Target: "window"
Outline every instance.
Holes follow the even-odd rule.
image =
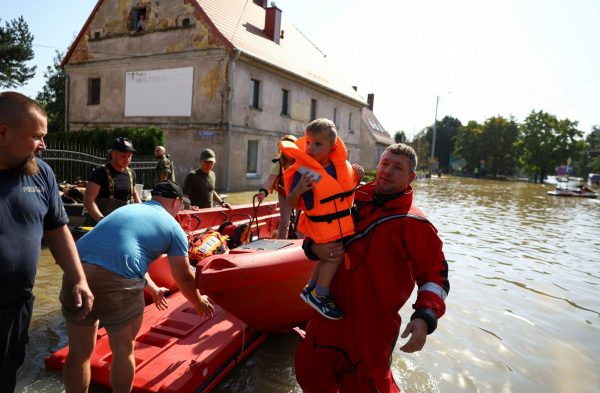
[[[146,12],[146,8],[132,8],[131,13],[131,34],[139,33],[145,31],[146,27],[146,18],[147,14]]]
[[[318,117],[316,117],[317,109],[317,100],[315,99],[311,99],[310,117],[310,121],[314,120]]]
[[[336,108],[334,108],[333,117],[333,122],[338,129],[339,129],[338,122],[338,109]]]
[[[99,105],[100,103],[100,99],[101,79],[99,78],[89,78],[88,81],[88,105]]]
[[[348,122],[348,128],[350,132],[353,132],[352,116],[352,112],[349,113]]]
[[[250,81],[249,102],[249,106],[252,108],[258,109],[259,107],[259,101],[260,83],[258,80],[252,79]]]
[[[289,115],[288,107],[289,97],[289,91],[285,89],[282,89],[281,108],[281,114],[284,115]]]
[[[248,140],[247,153],[247,174],[252,175],[258,175],[258,140]]]

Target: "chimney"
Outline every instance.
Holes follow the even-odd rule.
[[[374,101],[374,95],[373,93],[369,93],[367,99],[368,106],[371,111],[373,111]]]
[[[272,6],[265,9],[265,26],[264,30],[267,35],[267,37],[279,45],[281,33],[281,15],[282,11],[278,8],[272,2]]]

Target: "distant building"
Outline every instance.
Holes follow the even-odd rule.
[[[147,1],[100,0],[62,62],[68,78],[68,123],[71,130],[91,129],[101,127],[133,127],[156,125],[164,129],[167,146],[177,166],[176,178],[183,179],[187,172],[197,167],[197,159],[201,150],[209,146],[217,153],[217,188],[235,191],[257,188],[267,176],[281,136],[288,134],[300,135],[309,121],[320,116],[334,120],[349,151],[349,160],[371,168],[372,156],[364,162],[360,144],[371,139],[363,137],[365,102],[351,86],[341,79],[324,54],[295,27],[285,23],[280,9],[261,0],[191,0]]]

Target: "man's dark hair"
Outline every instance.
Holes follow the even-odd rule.
[[[409,173],[414,173],[416,169],[418,161],[417,155],[413,148],[407,145],[400,143],[395,143],[390,145],[385,149],[383,153],[388,152],[388,151],[396,155],[402,155],[406,156],[409,160]]]
[[[15,92],[2,92],[0,95],[0,124],[6,124],[14,127],[19,124],[33,111],[37,112],[47,118],[46,112],[37,103],[37,102],[22,94]]]

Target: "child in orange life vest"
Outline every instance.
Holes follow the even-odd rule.
[[[327,119],[316,119],[307,126],[304,136],[293,143],[284,141],[280,143],[281,150],[288,156],[295,159],[295,163],[284,172],[284,182],[288,195],[287,200],[293,208],[299,207],[303,212],[299,217],[298,230],[318,243],[334,243],[354,233],[354,227],[350,210],[353,203],[354,190],[364,173],[363,168],[356,164],[352,165],[347,161],[347,151],[342,141],[337,135],[335,124]],[[332,251],[328,259],[319,261],[314,269],[309,282],[300,295],[307,303],[325,317],[336,320],[342,318],[343,314],[329,294],[329,287],[345,255],[337,255]]]

